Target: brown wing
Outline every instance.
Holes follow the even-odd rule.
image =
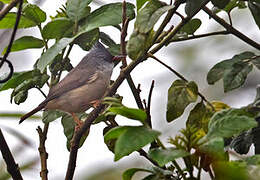
[[[41,103],[44,104],[48,102],[53,99],[54,99],[71,90],[79,87],[86,84],[87,83],[95,78],[97,69],[97,67],[91,63],[79,63],[76,67],[67,74],[58,84],[51,88],[47,98]]]

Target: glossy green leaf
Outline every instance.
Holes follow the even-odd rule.
[[[53,121],[61,117],[66,115],[66,113],[62,111],[56,110],[47,110],[43,112],[43,116],[42,120],[44,123],[48,123]]]
[[[146,113],[142,110],[140,109],[130,108],[123,106],[120,107],[113,107],[109,108],[109,111],[119,115],[121,115],[127,118],[132,119],[138,120],[142,122],[143,124],[147,118],[147,117]]]
[[[186,2],[185,11],[188,16],[190,16],[194,15],[194,14],[202,5],[203,4],[208,0],[195,0],[197,1],[191,0],[186,0]]]
[[[147,169],[139,168],[132,168],[127,170],[123,173],[122,178],[123,176],[123,180],[131,180],[135,173],[140,172],[144,172],[153,173],[153,171]]]
[[[229,0],[211,0],[212,4],[217,7],[221,9],[225,8],[225,6],[231,1]]]
[[[172,148],[162,149],[157,148],[155,149],[151,149],[148,154],[149,157],[155,161],[161,166],[163,166],[168,163],[178,158],[187,157],[185,156],[191,155],[188,152],[181,149],[176,149]]]
[[[196,18],[192,19],[186,24],[182,27],[181,31],[185,32],[190,35],[193,35],[196,30],[201,26],[201,20]]]
[[[135,29],[138,30],[139,33],[148,33],[154,26],[158,20],[164,13],[173,8],[173,6],[168,6],[165,4],[157,0],[150,0],[145,7],[141,9],[138,13],[135,24]]]
[[[246,79],[248,74],[252,71],[253,67],[254,66],[250,63],[244,62],[246,63],[242,62],[241,63],[237,63],[233,64],[232,69],[231,71],[225,73],[224,76],[223,80],[224,84],[224,92],[227,92],[240,87],[243,85]]]
[[[260,2],[256,2],[256,1],[249,0],[248,2],[248,6],[253,16],[255,21],[258,26],[259,30],[260,28]]]
[[[79,31],[82,32],[87,32],[97,28],[100,27],[112,25],[117,25],[121,23],[122,21],[122,3],[111,3],[102,6],[96,10],[91,13],[82,23],[84,25],[81,25]],[[134,9],[135,7],[134,5],[130,3],[126,3],[126,14],[130,21],[131,20],[135,17]]]
[[[260,56],[256,56],[252,57],[254,59],[252,61],[253,65],[259,69],[260,69]]]
[[[192,126],[197,128],[199,129],[203,129],[205,133],[206,132],[208,131],[208,123],[210,119],[214,112],[211,109],[211,107],[207,107],[203,102],[202,100],[200,103],[196,104],[196,106],[191,110],[186,123],[187,126]]]
[[[27,18],[31,20],[37,24],[38,25],[39,25],[46,20],[46,13],[42,10],[36,5],[30,4],[29,3],[25,5],[23,9],[23,15]]]
[[[183,80],[175,80],[169,89],[168,92],[167,112],[167,121],[170,122],[174,120],[182,115],[186,107],[191,103],[196,101],[197,100],[198,92],[198,88],[195,82],[191,81],[192,82],[187,82]]]
[[[22,72],[15,72],[11,78],[12,79],[9,79],[6,83],[2,84],[0,84],[0,91],[7,90],[11,88],[15,88],[16,87],[21,83],[27,79],[32,78],[33,74],[33,71],[26,71]]]
[[[12,13],[8,13],[0,22],[0,29],[4,29],[13,28],[16,20],[16,13],[10,12]],[[37,24],[33,21],[30,19],[29,19],[23,15],[22,15],[19,23],[18,28],[27,28],[37,26]]]
[[[43,40],[36,38],[32,36],[24,36],[20,38],[15,40],[13,43],[11,50],[13,52],[27,49],[36,48],[41,48],[45,45],[44,44]],[[2,53],[3,55],[6,52],[7,46]]]
[[[20,91],[15,95],[14,100],[15,104],[19,105],[21,103],[25,102],[26,98],[27,100],[28,95],[28,91],[26,90],[22,90]]]
[[[139,11],[140,7],[141,9],[143,5],[148,1],[150,0],[136,0],[137,11]]]
[[[70,150],[71,140],[73,136],[75,129],[75,123],[71,115],[67,114],[63,116],[62,117],[61,121],[64,131],[64,133],[67,139],[67,149]],[[85,141],[88,135],[89,131],[85,132],[83,136],[82,136],[80,140],[79,147],[81,147]],[[86,117],[86,114],[84,113],[79,113],[75,114],[77,115],[80,120],[82,117]]]
[[[211,68],[207,75],[207,80],[209,84],[213,84],[222,78],[224,78],[226,82],[223,83],[226,84],[226,90],[231,90],[242,85],[244,82],[247,75],[252,69],[252,65],[249,60],[255,56],[255,54],[251,52],[243,52],[243,53],[233,56],[232,59],[225,60],[218,63]],[[238,72],[237,68],[242,71]],[[230,87],[227,86],[230,85]]]
[[[153,142],[160,134],[158,131],[155,131],[147,128],[143,126],[124,126],[120,127],[114,128],[107,132],[104,137],[105,141],[107,141],[113,139],[117,139],[115,146],[115,162],[123,157],[128,155],[133,152],[138,150],[149,143]]]
[[[78,37],[82,34],[85,33],[102,26],[116,25],[120,23],[122,20],[121,16],[122,14],[122,3],[113,3],[105,5],[91,13],[86,19],[86,20],[80,28],[80,32],[76,35],[74,37],[68,38],[63,38],[58,41],[43,54],[39,59],[37,65],[37,67],[42,73],[47,66],[47,65],[51,63],[53,60],[59,53],[63,49],[68,45],[71,43]],[[134,5],[127,3],[127,14],[130,19],[134,19]],[[103,17],[109,17],[109,20],[106,18]]]
[[[81,34],[80,36],[75,39],[74,43],[78,45],[84,50],[89,51],[91,48],[96,42],[99,38],[99,31],[98,29],[94,29],[94,30]]]
[[[87,5],[93,0],[69,0],[67,1],[66,12],[68,16],[72,21],[77,22],[81,20],[83,18],[88,16],[90,12],[90,7]]]
[[[42,36],[46,39],[61,39],[59,38],[70,36],[72,33],[73,22],[67,18],[63,17],[59,18],[56,18],[48,23],[44,26],[42,32]]]
[[[249,179],[249,175],[247,169],[246,164],[245,162],[233,161],[227,162],[229,161],[218,161],[214,163],[212,167],[213,167],[214,172],[215,176],[215,179],[224,180],[247,180]]]
[[[103,32],[100,32],[100,38],[101,42],[108,46],[109,47],[116,45],[115,41],[107,34]]]
[[[242,109],[229,109],[227,110],[223,110],[219,112],[216,113],[211,119],[208,126],[208,130],[207,137],[225,137],[227,138],[245,131],[257,126],[257,122],[255,120],[249,113]]]

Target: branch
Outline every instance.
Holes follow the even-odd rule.
[[[79,145],[80,140],[83,135],[90,127],[90,126],[94,120],[98,117],[99,113],[101,113],[105,106],[104,105],[100,105],[92,111],[90,113],[84,122],[84,123],[80,129],[75,133],[73,138],[71,142],[70,156],[65,179],[68,180],[72,180],[75,171],[77,155],[78,151]],[[115,94],[118,88],[126,78],[129,73],[139,64],[148,58],[147,52],[149,48],[148,48],[146,52],[136,60],[131,62],[127,67],[122,69],[119,76],[118,77],[109,90],[105,93],[104,97],[109,96],[111,96]],[[185,18],[188,21],[182,21],[165,39],[149,52],[154,53],[158,51],[181,29],[182,25],[183,27],[200,9],[199,10],[193,13],[192,16]],[[209,0],[202,5],[204,6]]]
[[[37,131],[39,135],[39,140],[40,142],[38,150],[40,155],[41,163],[41,169],[40,176],[42,179],[43,180],[48,180],[48,172],[47,165],[48,153],[46,152],[45,143],[47,138],[47,134],[49,125],[49,123],[47,123],[44,126],[44,128],[43,132],[39,125],[37,129]]]
[[[189,37],[177,39],[173,39],[169,41],[171,42],[177,42],[189,40],[196,39],[200,38],[207,37],[215,35],[223,35],[232,34],[228,31],[218,31],[218,32],[204,33],[206,34],[194,35]]]
[[[183,76],[172,68],[166,64],[150,53],[148,55],[155,60],[164,66],[176,75],[176,76],[185,81],[188,82],[188,80]],[[198,94],[201,98],[201,99],[207,103],[209,105],[210,105],[213,110],[214,110],[214,107],[199,91]]]
[[[225,28],[226,28],[226,30],[232,34],[245,42],[253,47],[254,47],[259,50],[260,50],[260,44],[256,42],[249,38],[233,27],[229,24],[227,23],[221,18],[215,14],[209,9],[205,6],[203,9],[208,15],[220,24]]]
[[[151,99],[154,86],[155,81],[153,80],[151,85],[148,97],[148,104],[146,110],[147,118],[147,122],[150,128],[151,126],[152,128],[151,117],[151,111],[150,113],[151,105]]]
[[[8,146],[2,133],[1,128],[0,130],[0,148],[3,158],[5,161],[7,166],[7,170],[10,174],[14,180],[21,180],[23,179],[20,172],[18,164],[17,165],[12,155]]]
[[[5,16],[12,8],[16,6],[19,1],[22,1],[20,0],[13,0],[8,4],[9,5],[5,7],[0,13],[0,20],[2,20]]]
[[[185,17],[178,25],[178,26],[175,27],[162,41],[149,52],[152,54],[154,54],[161,49],[161,48],[169,43],[170,43],[170,41],[180,30],[186,23],[192,19],[192,17],[196,15],[210,0],[208,0],[204,2],[200,8],[199,8],[195,11],[189,16]]]

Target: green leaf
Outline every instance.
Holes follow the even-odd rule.
[[[44,26],[42,32],[42,36],[46,39],[61,39],[59,38],[70,36],[72,33],[73,22],[67,18],[63,17],[59,18],[56,18],[48,23]]]
[[[224,142],[223,138],[219,137],[215,137],[213,138],[207,139],[205,143],[204,143],[198,147],[199,151],[205,153],[210,156],[215,158],[216,159],[220,160],[220,159],[224,160]],[[206,139],[207,138],[203,138],[199,141],[202,141]]]
[[[14,100],[15,104],[19,105],[21,103],[25,102],[26,98],[27,100],[28,95],[28,91],[26,90],[22,90],[20,91],[15,95]]]
[[[2,84],[0,84],[0,91],[8,90],[8,89],[17,87],[20,84],[24,81],[28,79],[32,78],[33,74],[33,71],[25,71],[21,72],[15,72],[12,77],[12,78],[7,81],[6,83]]]
[[[186,0],[186,2],[185,11],[188,16],[190,16],[194,15],[194,14],[202,5],[203,4],[208,0],[195,0],[197,1],[193,0]]]
[[[259,30],[260,28],[260,2],[256,2],[256,1],[249,0],[248,2],[248,6],[253,16],[255,21],[258,26]]]
[[[260,155],[255,155],[248,157],[243,160],[249,165],[255,165],[259,166],[260,164]]]
[[[232,0],[224,7],[226,8],[222,9],[228,13],[231,12],[234,8],[238,7],[240,9],[246,8],[247,6],[246,7],[245,2],[238,0]]]
[[[146,113],[143,110],[139,109],[130,108],[123,106],[119,107],[113,107],[109,108],[109,111],[114,113],[117,114],[121,115],[127,118],[132,119],[138,120],[142,122],[142,123],[146,123],[145,122],[147,118],[147,117]]]
[[[155,149],[151,149],[148,154],[149,157],[154,160],[161,166],[163,166],[169,162],[170,162],[178,158],[185,157],[191,154],[188,153],[188,152],[181,149],[177,149],[171,148],[164,149],[154,148]]]
[[[192,19],[186,24],[182,27],[180,31],[186,32],[187,34],[192,35],[193,35],[196,30],[201,26],[201,20],[196,18],[195,18],[193,19]]]
[[[89,51],[91,48],[99,38],[99,31],[98,29],[94,29],[94,30],[81,34],[80,36],[75,39],[74,43],[79,45],[83,50]]]
[[[232,69],[231,71],[225,73],[224,76],[223,80],[224,84],[224,92],[227,92],[235,89],[238,88],[243,85],[246,79],[248,74],[252,71],[253,67],[254,66],[250,63],[244,62],[240,63],[237,63],[233,64]]]
[[[64,114],[66,115],[62,116],[61,122],[64,129],[64,133],[67,139],[67,149],[70,150],[71,140],[73,136],[75,128],[75,121],[74,121],[72,116],[68,114]],[[85,132],[83,136],[82,136],[80,140],[79,147],[81,147],[84,143],[88,135],[89,131]],[[86,117],[86,114],[84,113],[79,113],[75,114],[77,115],[80,120],[82,117]]]
[[[101,42],[110,47],[116,45],[115,41],[107,34],[103,32],[100,32],[100,38]]]
[[[126,131],[127,131],[128,127],[129,126],[120,126],[116,127],[110,130],[105,134],[104,139],[105,142],[109,140],[116,139]]]
[[[123,180],[131,180],[135,173],[138,172],[146,172],[153,173],[153,171],[145,169],[139,168],[132,168],[127,170],[123,173],[122,178],[123,176]]]
[[[72,21],[77,22],[81,20],[83,18],[88,16],[90,12],[90,7],[87,5],[93,0],[69,0],[67,1],[66,12],[68,16]]]
[[[104,137],[105,141],[107,141],[113,139],[117,139],[115,146],[115,156],[114,160],[116,161],[120,159],[125,156],[129,155],[131,153],[140,149],[144,146],[154,141],[160,134],[158,131],[152,130],[147,128],[143,126],[124,126],[120,127],[114,128],[107,132]]]
[[[252,60],[253,65],[257,67],[259,70],[260,68],[260,56],[256,56],[251,58],[255,58]]]
[[[27,49],[34,48],[41,48],[45,45],[44,44],[43,40],[36,38],[32,36],[24,36],[20,38],[15,40],[13,43],[11,50],[13,52]],[[7,46],[2,53],[3,55],[6,52],[7,48]]]
[[[59,53],[62,50],[68,45],[71,43],[78,37],[82,34],[90,31],[99,27],[104,26],[115,25],[119,24],[122,20],[121,16],[122,14],[122,3],[112,3],[103,6],[93,12],[88,16],[83,24],[80,28],[80,32],[76,35],[74,37],[68,38],[63,38],[58,41],[43,54],[39,59],[37,65],[37,67],[42,73],[47,66],[47,65],[51,63],[53,60]],[[127,3],[127,14],[130,19],[134,19],[134,5]],[[109,17],[109,20],[106,18],[103,17]]]
[[[122,3],[111,3],[103,6],[92,12],[84,21],[80,27],[80,31],[87,32],[97,28],[100,27],[112,25],[117,25],[121,23],[122,21]],[[135,17],[134,9],[135,7],[134,5],[130,3],[126,3],[126,14],[130,21],[131,20]]]
[[[225,6],[231,1],[229,0],[211,0],[212,4],[217,7],[221,9],[225,8]]]
[[[0,29],[4,29],[13,28],[16,20],[16,13],[10,12],[12,13],[8,13],[0,22]],[[27,28],[37,26],[37,24],[33,21],[30,19],[29,19],[23,15],[21,15],[21,18],[19,23],[18,28]]]
[[[63,38],[61,39],[57,42],[44,53],[42,55],[39,59],[37,64],[37,68],[42,72],[44,71],[48,64],[50,64],[59,53],[61,51],[75,39],[75,37],[71,37],[73,38]]]
[[[42,10],[36,5],[30,4],[29,3],[25,5],[23,9],[23,15],[27,18],[31,20],[37,24],[38,25],[39,25],[46,20],[46,13]]]
[[[247,180],[249,179],[249,175],[247,169],[246,164],[245,162],[233,161],[227,162],[229,161],[218,161],[214,163],[212,167],[213,167],[214,172],[215,176],[215,179],[224,180]]]
[[[216,113],[211,119],[208,126],[208,130],[207,137],[221,137],[225,138],[231,137],[238,134],[242,132],[250,129],[257,126],[257,123],[253,117],[243,109],[230,109],[226,110],[223,110],[219,112]]]
[[[166,6],[166,4],[161,2],[157,0],[150,0],[145,7],[141,9],[138,13],[135,24],[135,29],[139,31],[137,32],[144,33],[148,33],[154,26],[158,20],[164,13],[173,8],[173,6]]]
[[[43,112],[43,116],[42,120],[44,123],[48,123],[53,121],[61,117],[66,115],[66,113],[62,111],[56,110],[47,110]]]
[[[208,131],[208,123],[210,119],[214,112],[210,109],[210,107],[205,106],[205,105],[202,100],[200,103],[196,104],[196,105],[191,111],[189,115],[188,119],[186,123],[186,126],[192,126],[197,128],[198,129],[203,129],[205,133],[206,132]]]
[[[213,66],[208,73],[207,78],[207,80],[209,84],[213,84],[222,78],[226,79],[226,86],[231,82],[230,87],[226,87],[228,91],[230,89],[231,89],[243,84],[247,75],[252,68],[251,66],[250,59],[254,57],[255,55],[254,53],[250,52],[243,52],[243,53],[233,56],[232,59],[225,60],[221,62],[220,62]],[[238,65],[239,70],[243,70],[241,73],[236,70]]]
[[[148,1],[150,0],[136,0],[137,11],[139,11],[140,8]]]
[[[175,80],[169,89],[168,92],[167,112],[167,121],[170,122],[174,120],[182,115],[186,107],[191,103],[196,101],[197,100],[198,92],[198,88],[195,82],[191,81],[192,82],[187,82],[183,80]]]

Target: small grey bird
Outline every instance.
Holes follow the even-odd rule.
[[[77,66],[73,69],[57,84],[51,88],[47,97],[47,98],[34,109],[20,118],[19,124],[20,123],[37,112],[43,109],[47,110],[49,109],[53,110],[55,109],[64,111],[70,113],[73,117],[76,122],[78,119],[74,113],[83,112],[90,108],[96,102],[102,98],[109,85],[110,80],[112,72],[114,65],[113,60],[114,56],[112,56],[109,52],[101,43],[97,41],[90,51],[81,61]]]

